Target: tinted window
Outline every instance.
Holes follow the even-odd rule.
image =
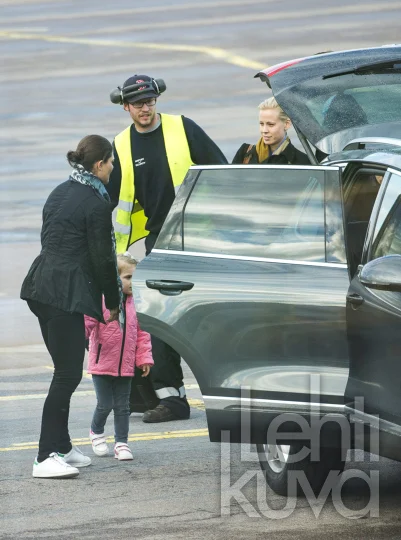
[[[401,113],[399,105],[401,97],[401,84],[382,84],[383,75],[369,76],[373,85],[365,88],[359,86],[361,79],[357,74],[340,77],[344,87],[352,87],[344,91],[327,93],[311,97],[305,102],[319,124],[324,130],[326,134],[333,133],[343,129],[371,124],[396,121],[401,119]],[[374,76],[380,84],[374,85]]]
[[[183,209],[192,189],[192,187],[199,173],[198,169],[190,169],[187,174],[181,187],[176,195],[175,199],[167,217],[159,234],[155,246],[156,249],[182,250],[182,223]]]
[[[185,209],[183,226],[184,250],[232,255],[313,261],[325,261],[325,222],[324,218],[325,172],[316,170],[260,168],[247,167],[206,170],[201,172]]]
[[[401,98],[401,73],[399,68],[385,72],[380,70],[376,73],[355,74],[351,73],[325,78],[320,72],[317,76],[302,80],[302,73],[297,73],[300,81],[297,85],[293,80],[291,87],[285,88],[276,96],[284,110],[289,113],[294,123],[302,127],[302,130],[309,140],[314,144],[326,137],[344,130],[355,129],[354,139],[366,135],[366,130],[357,130],[362,127],[399,122],[401,118],[401,109],[399,105]],[[333,149],[321,147],[326,153],[342,149],[349,140],[344,140],[340,137],[341,144],[335,144]],[[337,71],[333,66],[329,67],[321,67],[326,72],[331,69]],[[291,73],[291,68],[287,70],[289,78]]]
[[[390,179],[385,192],[375,228],[374,238],[371,257],[373,259],[388,255],[401,254],[401,178],[398,174],[393,174]]]

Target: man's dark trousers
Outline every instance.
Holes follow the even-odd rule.
[[[154,363],[151,372],[152,383],[155,391],[160,400],[160,404],[165,406],[170,409],[173,414],[179,418],[185,419],[189,418],[190,412],[190,408],[185,395],[185,390],[180,356],[174,349],[164,342],[152,335],[151,338]],[[146,255],[149,255],[157,239],[157,235],[151,233],[145,238]]]

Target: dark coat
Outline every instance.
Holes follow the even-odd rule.
[[[91,187],[69,180],[55,188],[48,198],[43,209],[43,222],[41,234],[42,251],[33,263],[22,285],[21,298],[25,300],[34,300],[71,313],[83,313],[103,322],[102,303],[102,294],[104,294],[107,308],[112,309],[119,306],[119,294],[115,261],[111,236],[112,226],[111,205]]]
[[[292,165],[309,165],[310,161],[307,155],[295,148],[290,141],[290,143],[281,154],[275,155],[274,154],[259,164],[257,152],[256,151],[256,145],[253,146],[251,150],[251,158],[248,164],[279,165],[291,164]],[[250,145],[247,143],[243,143],[235,155],[232,164],[242,164],[246,153]]]

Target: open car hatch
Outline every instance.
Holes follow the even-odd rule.
[[[316,147],[327,154],[340,151],[352,140],[364,137],[388,137],[401,138],[401,45],[390,45],[382,47],[319,54],[282,63],[268,68],[254,75],[267,83],[281,107],[290,117],[295,127]]]

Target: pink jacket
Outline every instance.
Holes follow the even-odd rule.
[[[88,373],[99,375],[124,376],[132,377],[136,366],[140,367],[147,364],[152,365],[154,364],[151,352],[151,341],[148,333],[140,329],[132,296],[126,296],[125,330],[121,330],[118,320],[105,324],[85,315],[85,325],[86,337],[89,341]],[[109,313],[103,301],[103,314],[106,321],[109,317]]]

